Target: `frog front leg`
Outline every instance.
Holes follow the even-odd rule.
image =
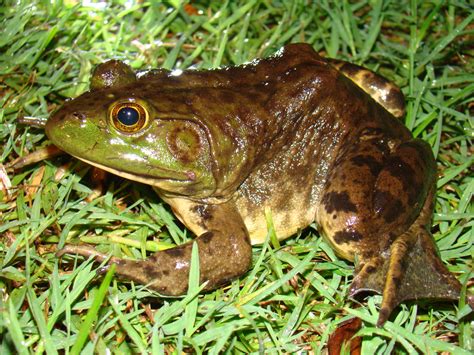
[[[210,205],[194,203],[190,203],[191,210],[201,218],[196,223],[200,224],[202,232],[195,240],[173,248],[155,253],[147,259],[135,261],[113,257],[109,259],[109,264],[116,264],[116,274],[122,278],[146,285],[164,295],[176,296],[184,294],[187,290],[190,264],[193,242],[197,242],[199,253],[200,277],[200,283],[207,282],[206,289],[211,290],[238,277],[247,271],[251,264],[251,245],[247,230],[232,201],[217,205]],[[78,254],[88,257],[93,256],[98,263],[107,259],[107,255],[101,254],[89,245],[68,245],[57,253],[59,257],[65,254]]]
[[[362,134],[359,140],[343,148],[336,161],[323,193],[321,209],[318,213],[318,221],[323,228],[323,233],[338,252],[347,259],[357,261],[355,276],[350,288],[350,295],[354,296],[365,291],[373,291],[384,295],[377,324],[383,325],[394,308],[403,301],[423,298],[434,299],[457,300],[460,295],[460,283],[445,267],[437,254],[436,247],[430,232],[435,184],[435,163],[429,146],[421,140],[413,140],[405,142],[390,139],[382,134],[374,134],[374,129],[370,135]]]

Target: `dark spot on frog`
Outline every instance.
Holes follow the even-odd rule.
[[[398,157],[394,157],[396,158],[392,158],[389,164],[387,164],[386,169],[390,174],[401,182],[405,191],[407,192],[408,202],[411,206],[415,203],[420,189],[420,182],[416,181],[416,176],[418,176],[411,166]]]
[[[410,166],[398,157],[396,157],[391,159],[389,165],[388,163],[386,168],[390,173],[391,175],[395,177],[401,181],[404,187],[408,187],[412,185],[414,179],[415,173],[411,166]]]
[[[350,77],[354,77],[361,72],[362,69],[354,64],[345,62],[340,66],[340,70],[347,74]]]
[[[394,200],[392,206],[388,207],[385,212],[382,216],[385,221],[385,222],[390,223],[396,220],[398,216],[404,212],[403,203],[399,200]]]
[[[199,237],[204,243],[209,244],[212,240],[214,236],[214,233],[212,232],[206,232]]]
[[[180,247],[173,247],[175,248],[168,249],[163,251],[163,252],[171,257],[183,257],[185,253],[184,248]]]
[[[382,79],[383,78],[379,76],[367,71],[364,75],[364,78],[365,86],[369,87],[376,86],[378,90],[379,89],[384,89],[387,85],[386,81]]]
[[[377,270],[378,269],[374,266],[369,266],[365,268],[365,272],[370,274],[376,272]]]
[[[212,215],[208,208],[205,206],[201,205],[198,205],[191,208],[192,212],[196,213],[200,218],[206,221],[208,221],[212,219]]]
[[[357,212],[357,208],[351,200],[347,192],[330,192],[324,195],[322,201],[324,205],[327,212],[331,213],[335,211],[340,212]]]
[[[356,155],[358,156],[354,156],[351,160],[356,166],[367,166],[373,176],[377,176],[382,168],[382,164],[378,162],[375,158],[369,155]]]
[[[158,271],[158,266],[151,265],[149,264],[145,264],[143,268],[145,273],[151,278],[156,279],[161,278],[163,274],[162,273],[161,271]]]
[[[390,223],[395,221],[405,210],[403,203],[397,198],[390,193],[385,191],[377,191],[374,196],[374,209],[376,213],[381,213],[382,217],[386,223]]]
[[[394,106],[400,106],[400,109],[403,109],[404,102],[403,97],[397,89],[393,88],[392,88],[386,97],[385,101]]]
[[[362,240],[363,236],[362,234],[356,231],[350,230],[342,230],[344,231],[339,231],[335,233],[334,237],[334,241],[338,244],[348,243],[355,242]]]

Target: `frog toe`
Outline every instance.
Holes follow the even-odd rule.
[[[97,262],[102,262],[108,258],[109,256],[105,254],[98,252],[95,248],[91,246],[86,244],[76,245],[67,244],[61,249],[56,252],[56,257],[60,258],[66,254],[75,255],[79,255],[83,256],[87,258],[93,257]]]
[[[98,263],[104,263],[106,260],[106,264],[98,268],[96,272],[100,275],[105,274],[113,263],[117,266],[115,272],[118,276],[127,275],[129,272],[130,265],[133,261],[127,261],[127,260],[111,256],[107,254],[101,253],[94,248],[94,247],[90,245],[84,244],[77,245],[67,244],[61,249],[56,252],[56,257],[60,258],[66,255],[80,255],[87,258],[92,258]]]
[[[349,298],[355,298],[361,294],[364,294],[368,292],[382,294],[386,275],[384,271],[386,268],[387,261],[380,257],[373,257],[359,266],[349,289]]]

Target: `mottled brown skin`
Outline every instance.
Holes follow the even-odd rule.
[[[330,63],[342,73],[353,81],[377,102],[393,115],[398,118],[402,118],[405,114],[405,106],[404,97],[400,89],[393,84],[377,74],[363,67],[347,62],[334,59],[327,59],[329,63]]]
[[[184,224],[195,234],[199,250],[201,282],[207,282],[206,289],[213,289],[243,274],[251,266],[251,244],[264,242],[266,234],[265,211],[271,211],[279,239],[287,238],[316,220],[321,232],[340,256],[357,263],[350,296],[369,290],[384,294],[378,324],[382,325],[396,306],[404,300],[426,298],[457,300],[460,294],[460,284],[440,261],[430,232],[436,167],[429,145],[413,136],[393,115],[402,116],[404,111],[401,92],[384,79],[368,70],[339,61],[327,60],[317,55],[309,45],[295,44],[286,47],[273,57],[243,66],[207,71],[186,71],[178,77],[160,69],[135,78],[125,64],[114,61],[100,65],[93,78],[93,90],[67,103],[51,117],[46,128],[49,138],[63,150],[90,163],[122,176],[152,185]],[[113,257],[109,262],[117,264],[117,274],[146,285],[165,295],[178,295],[186,293],[192,242],[156,254],[146,260],[132,261]],[[114,133],[107,118],[110,107],[118,100],[139,101],[148,109],[150,122],[133,136]],[[103,260],[107,258],[88,245],[68,245],[58,254],[75,253]],[[134,151],[132,162],[118,152],[125,143]],[[124,142],[108,148],[118,138]]]

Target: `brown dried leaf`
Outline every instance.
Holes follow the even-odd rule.
[[[104,188],[106,179],[108,174],[106,171],[96,167],[92,167],[91,173],[91,179],[93,183],[93,186],[92,193],[87,196],[86,201],[90,202],[103,195]]]
[[[331,335],[328,342],[328,355],[339,355],[344,346],[347,350],[347,346],[349,346],[351,355],[361,355],[361,337],[354,337],[361,327],[362,323],[359,318],[352,318],[345,322],[340,325]]]
[[[40,166],[40,168],[35,171],[30,184],[25,186],[25,198],[27,201],[31,201],[33,199],[37,192],[41,184],[41,182],[43,178],[45,170],[45,166],[43,165],[44,166]]]

